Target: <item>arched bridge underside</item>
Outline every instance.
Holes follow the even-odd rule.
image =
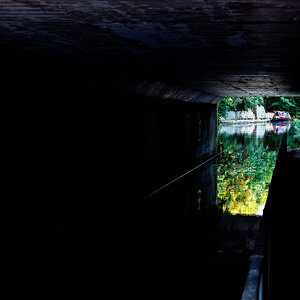
[[[47,56],[53,59],[57,58],[80,61],[94,71],[95,76],[109,78],[121,89],[125,89],[138,94],[206,103],[218,103],[223,96],[300,96],[299,74],[300,60],[300,2],[295,0],[283,1],[264,0],[260,1],[238,0],[186,0],[139,1],[129,0],[91,1],[79,0],[75,1],[37,0],[26,1],[18,0],[2,0],[0,11],[0,44],[3,51],[2,60],[7,62],[12,51]]]

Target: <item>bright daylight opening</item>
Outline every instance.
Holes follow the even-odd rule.
[[[217,199],[218,205],[225,212],[231,214],[254,215],[262,215],[264,207],[266,203],[273,172],[276,164],[277,157],[283,134],[288,132],[288,151],[293,151],[293,149],[300,147],[300,97],[247,97],[243,98],[237,97],[227,97],[222,100],[218,107],[218,117],[219,123],[218,138],[220,146],[225,150],[223,157],[218,164],[218,195]]]

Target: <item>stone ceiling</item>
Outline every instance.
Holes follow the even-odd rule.
[[[300,96],[299,72],[300,62],[300,2],[295,0],[280,1],[268,0],[158,0],[122,0],[99,1],[89,0],[45,0],[41,1],[1,0],[0,17],[0,45],[52,56],[65,56],[77,58],[113,75],[120,85],[140,93],[165,97],[171,97],[193,101],[216,103],[224,96]]]

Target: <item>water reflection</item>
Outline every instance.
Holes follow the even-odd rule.
[[[233,214],[256,215],[262,215],[264,206],[267,199],[269,187],[274,169],[281,140],[283,134],[291,129],[291,123],[285,122],[274,124],[270,123],[221,125],[219,131],[219,140],[227,151],[225,152],[224,157],[218,164],[218,205],[226,212]]]
[[[255,124],[251,123],[245,124],[223,125],[220,127],[219,134],[234,135],[241,135],[246,134],[250,135],[254,134],[254,136],[258,138],[263,138],[267,132],[272,132],[278,135],[281,135],[290,130],[291,126],[291,122],[279,122],[277,123],[261,123]]]

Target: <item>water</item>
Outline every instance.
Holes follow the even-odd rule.
[[[259,123],[220,125],[218,137],[219,141],[223,145],[226,150],[223,157],[218,164],[218,193],[217,202],[223,211],[231,214],[254,215],[262,215],[267,198],[270,184],[278,153],[282,137],[285,132],[289,132],[288,143],[292,145],[299,143],[299,131],[296,130],[293,123],[284,122],[275,124],[271,123]]]

